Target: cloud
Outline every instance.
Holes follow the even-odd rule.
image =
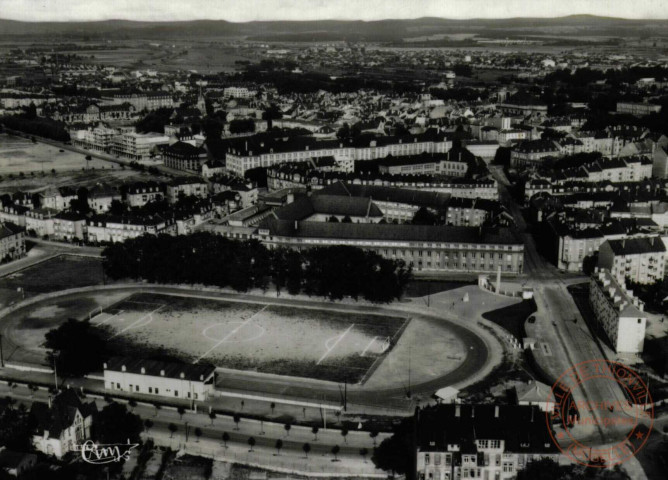
[[[454,18],[546,17],[585,13],[598,15],[634,18],[668,18],[668,3],[664,0],[561,0],[557,1],[551,0],[0,0],[0,18],[28,21],[63,21],[121,19],[155,21],[167,21],[201,19],[220,19],[239,22],[258,20],[299,20],[344,19],[374,20],[388,18],[415,18],[427,16]]]

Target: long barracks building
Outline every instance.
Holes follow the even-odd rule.
[[[260,223],[256,237],[269,248],[287,247],[299,250],[318,246],[347,245],[373,251],[387,258],[400,259],[413,266],[414,270],[469,272],[475,273],[496,272],[499,266],[504,273],[520,274],[523,270],[524,244],[509,228],[488,229],[477,227],[431,226],[382,224],[374,223],[338,223],[283,220],[270,216]]]
[[[325,156],[333,156],[337,163],[346,164],[357,161],[373,160],[389,156],[399,156],[418,155],[424,153],[447,153],[452,147],[452,141],[444,134],[432,129],[422,134],[416,135],[371,137],[365,136],[356,139],[319,141],[308,137],[265,139],[254,137],[242,140],[229,146],[226,153],[226,168],[232,173],[242,176],[247,170],[259,167],[268,167],[282,163],[302,162],[310,158],[317,158]]]

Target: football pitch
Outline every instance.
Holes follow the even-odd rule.
[[[220,367],[257,372],[353,383],[363,382],[371,369],[379,363],[397,341],[410,321],[407,317],[341,312],[311,308],[225,301],[184,296],[147,293],[136,293],[106,308],[93,310],[89,315],[91,323],[103,329],[110,349],[115,354],[171,359],[195,363],[205,362]]]

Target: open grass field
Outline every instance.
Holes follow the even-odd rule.
[[[100,183],[112,186],[119,186],[125,183],[148,181],[167,181],[170,177],[159,175],[154,175],[125,168],[110,162],[106,162],[105,168],[92,168],[84,170],[58,171],[54,174],[49,171],[43,174],[35,171],[35,175],[27,174],[22,177],[15,175],[11,178],[7,175],[0,174],[0,193],[12,193],[17,191],[36,192],[43,190],[50,186],[58,187],[67,186],[74,188],[85,187],[90,188]]]
[[[169,295],[137,293],[99,312],[93,312],[92,323],[102,328],[105,332],[110,350],[116,354],[176,359],[189,362],[205,362],[232,369],[354,383],[362,380],[369,369],[395,343],[408,322],[408,318],[363,314],[345,313],[307,308],[296,308],[272,305],[251,304]]]
[[[96,159],[85,161],[85,155],[66,150],[62,152],[56,147],[41,143],[34,143],[28,139],[21,137],[4,134],[0,134],[0,171],[4,177],[10,174],[17,175],[21,172],[25,174],[46,172],[51,173],[52,169],[59,171],[65,171],[80,170],[84,168],[110,168],[111,164],[102,160]]]
[[[101,285],[103,281],[103,272],[101,259],[69,255],[62,255],[49,259],[4,277],[0,278],[0,302],[4,299],[19,300],[23,295],[16,289],[23,288],[26,297],[44,293],[92,285]]]

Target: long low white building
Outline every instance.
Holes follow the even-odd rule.
[[[127,357],[111,357],[104,365],[104,373],[105,389],[116,392],[121,391],[167,397],[172,397],[195,400],[204,400],[213,394],[215,382],[215,366],[208,364],[184,364]]]

